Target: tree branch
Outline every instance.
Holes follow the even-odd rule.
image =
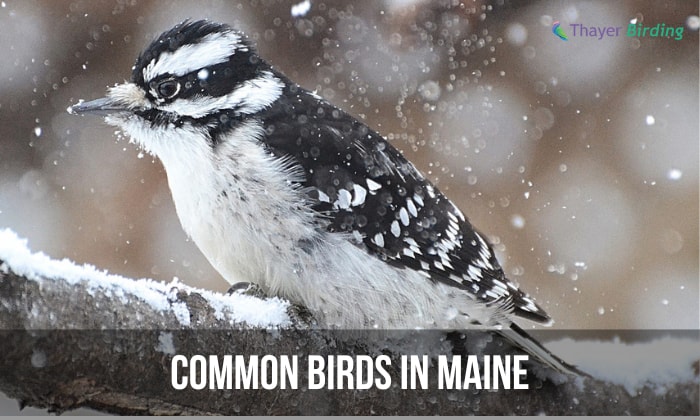
[[[260,299],[249,296],[226,296],[191,288],[181,284],[168,285],[144,280],[104,280],[51,277],[22,268],[15,270],[0,259],[0,391],[24,404],[60,412],[81,406],[118,414],[245,414],[249,415],[368,414],[431,414],[454,415],[477,414],[698,414],[698,382],[694,380],[667,385],[665,393],[647,386],[633,396],[620,386],[592,379],[579,379],[557,384],[528,375],[529,390],[476,391],[472,390],[439,390],[433,375],[428,390],[401,390],[396,379],[389,390],[305,390],[306,364],[300,362],[299,389],[247,390],[175,390],[171,385],[171,361],[173,354],[299,355],[301,361],[308,355],[367,354],[367,346],[308,326],[314,323],[302,312],[275,299]],[[251,304],[263,311],[287,310],[287,315],[274,315],[282,327],[264,326],[264,322],[242,321]],[[398,379],[399,353],[384,350],[392,359],[390,373]],[[493,341],[501,346],[500,338]]]

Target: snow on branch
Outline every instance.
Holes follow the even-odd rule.
[[[13,273],[37,284],[43,293],[59,293],[52,284],[59,280],[65,284],[67,293],[63,302],[55,302],[60,306],[70,306],[77,302],[108,300],[117,309],[124,308],[115,319],[107,320],[103,319],[97,320],[86,307],[75,307],[68,318],[42,316],[41,309],[51,311],[56,308],[35,306],[33,316],[23,328],[34,329],[97,328],[104,329],[127,328],[177,328],[193,326],[202,326],[193,320],[185,301],[190,294],[205,300],[213,312],[211,322],[203,326],[213,328],[232,327],[242,323],[255,327],[278,326],[288,325],[290,321],[287,314],[288,303],[277,298],[263,300],[255,297],[239,294],[228,296],[205,290],[189,287],[175,280],[170,283],[163,283],[148,279],[134,280],[101,271],[90,265],[79,266],[68,260],[54,260],[42,253],[33,253],[27,248],[26,240],[19,239],[13,231],[0,229],[0,270],[6,274]],[[154,324],[143,321],[152,320],[155,314],[164,324]],[[0,326],[7,328],[12,326],[5,325],[0,319]]]
[[[90,266],[79,266],[67,260],[55,261],[41,253],[31,253],[24,242],[8,229],[0,231],[0,391],[22,403],[59,412],[83,406],[118,414],[297,414],[439,414],[448,415],[487,414],[698,414],[697,339],[668,341],[676,349],[668,355],[674,363],[661,364],[660,370],[650,370],[635,354],[667,352],[661,341],[648,348],[634,348],[621,343],[559,342],[557,352],[582,345],[589,359],[571,360],[603,380],[581,378],[558,384],[528,375],[529,390],[439,390],[431,377],[431,386],[424,390],[405,390],[393,385],[388,390],[310,390],[303,386],[298,389],[200,390],[175,390],[171,384],[171,361],[174,355],[346,355],[368,354],[366,345],[314,328],[308,314],[280,299],[255,297],[243,294],[225,295],[190,287],[176,281],[167,284],[145,279],[133,280],[105,273]],[[400,355],[395,351],[383,350],[394,362],[390,368],[398,370]],[[619,369],[595,369],[600,363],[591,354],[604,359]],[[632,374],[636,367],[637,376],[630,382],[621,378]],[[625,360],[635,361],[636,365],[620,368]],[[300,375],[306,375],[308,367],[302,364]]]

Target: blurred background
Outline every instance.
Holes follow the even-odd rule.
[[[159,34],[185,18],[207,18],[236,25],[256,43],[262,56],[297,82],[366,121],[400,149],[459,206],[495,246],[507,274],[538,299],[562,329],[697,329],[699,324],[698,227],[699,120],[698,97],[698,2],[621,1],[611,2],[409,0],[351,1],[291,1],[258,0],[197,2],[118,0],[88,1],[1,1],[0,11],[0,228],[10,228],[29,240],[32,250],[93,265],[126,276],[170,281],[174,277],[193,286],[223,291],[229,287],[180,229],[161,164],[118,137],[100,119],[70,116],[65,109],[78,100],[101,97],[109,85],[126,80],[139,51]],[[684,28],[682,39],[624,37],[629,22]],[[622,27],[621,37],[589,38],[574,36],[569,24]],[[556,20],[570,37],[565,43],[551,33]],[[14,401],[4,401],[2,410],[16,413]],[[24,414],[42,413],[29,408]]]
[[[698,254],[698,67],[698,2],[646,1],[593,2],[412,0],[352,1],[284,1],[262,0],[189,2],[120,0],[86,1],[4,1],[0,2],[0,226],[13,229],[36,251],[96,266],[126,276],[170,281],[174,277],[193,286],[223,291],[229,287],[187,238],[179,225],[161,164],[118,136],[98,118],[70,116],[65,109],[79,99],[101,98],[108,86],[128,79],[137,54],[157,35],[185,18],[208,18],[237,26],[256,43],[262,56],[298,83],[362,119],[383,134],[443,190],[494,243],[506,273],[539,301],[556,320],[555,329],[692,329],[699,325]],[[657,23],[684,28],[682,39],[624,37],[630,21],[653,27]],[[590,38],[574,37],[569,24],[622,27],[621,37]],[[553,22],[558,20],[570,38],[566,43],[551,33]]]

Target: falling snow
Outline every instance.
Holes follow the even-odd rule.
[[[680,180],[682,177],[683,173],[680,169],[672,168],[667,172],[667,176],[669,180],[675,180],[673,181]]]
[[[294,4],[291,8],[291,15],[294,17],[301,17],[306,15],[309,11],[311,7],[311,3],[310,0],[305,0],[301,2],[296,4]]]

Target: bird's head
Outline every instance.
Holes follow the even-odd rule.
[[[157,131],[183,129],[204,131],[225,129],[233,121],[258,112],[267,107],[281,95],[285,84],[258,55],[242,34],[227,25],[202,20],[183,22],[162,34],[141,53],[133,67],[130,81],[110,88],[105,97],[87,102],[81,102],[69,108],[70,113],[105,115],[108,123],[121,127],[146,148],[151,149],[153,145],[149,144]]]

